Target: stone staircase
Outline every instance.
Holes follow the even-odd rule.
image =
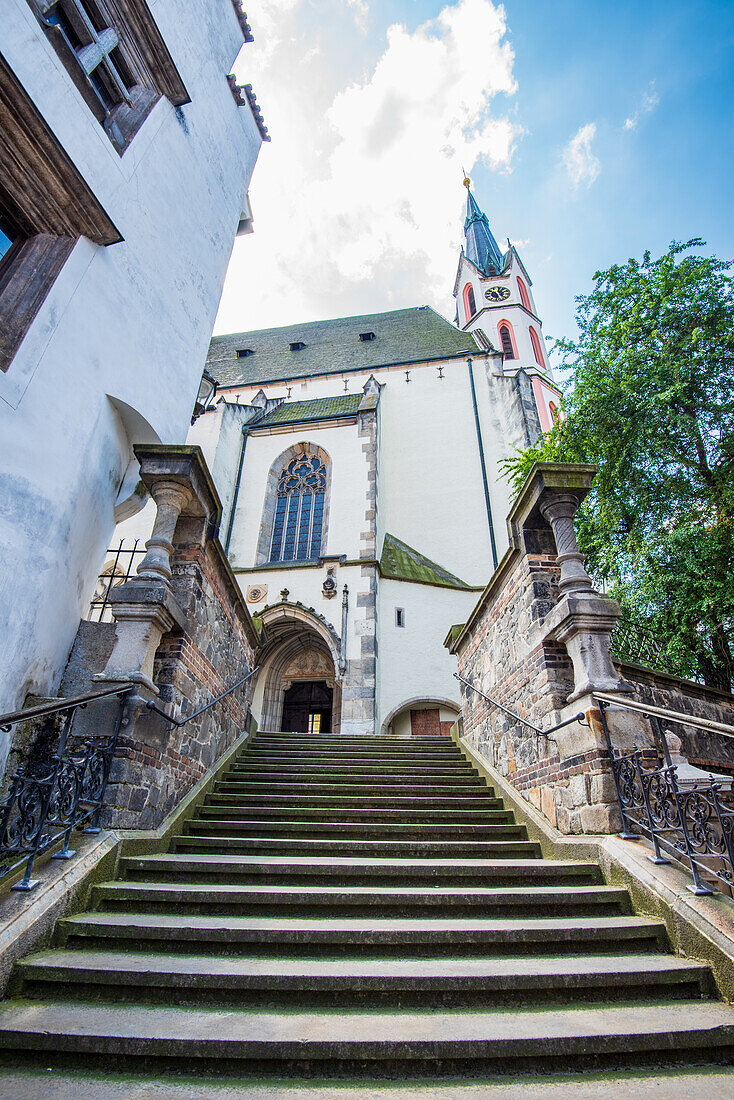
[[[166,853],[123,858],[120,879],[95,886],[90,910],[59,921],[56,947],[27,958],[16,967],[14,997],[0,1008],[0,1056],[6,1065],[176,1073],[357,1078],[546,1073],[597,1068],[729,1064],[734,1060],[734,1011],[719,1001],[707,966],[670,955],[663,923],[634,915],[627,891],[605,885],[595,864],[547,860],[452,742],[442,738],[359,738],[261,733],[238,755]]]

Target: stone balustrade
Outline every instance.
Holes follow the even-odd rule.
[[[610,638],[621,611],[615,601],[597,594],[585,569],[573,529],[573,517],[592,484],[595,467],[544,463],[534,466],[508,517],[510,546],[462,631],[448,645],[458,657],[459,675],[538,728],[546,729],[580,711],[586,714],[585,724],[574,722],[550,737],[542,736],[510,718],[468,688],[463,688],[462,728],[469,743],[489,760],[552,824],[567,834],[610,832],[618,827],[618,812],[606,745],[593,698],[594,691],[627,693],[631,690],[610,659]],[[634,717],[619,718],[619,733],[623,741],[648,735]]]

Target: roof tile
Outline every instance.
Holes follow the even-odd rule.
[[[427,305],[388,312],[328,320],[214,337],[210,346],[206,367],[221,387],[264,383],[352,371],[374,369],[384,365],[410,363],[481,353],[471,335],[461,331]],[[360,341],[359,333],[373,330],[375,340]],[[237,359],[237,349],[252,349],[253,355]],[[301,342],[306,346],[296,351],[290,351],[290,344]]]
[[[309,421],[332,417],[355,415],[364,396],[360,393],[296,402],[284,402],[255,424],[257,428],[278,424]]]

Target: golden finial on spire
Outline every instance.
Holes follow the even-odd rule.
[[[471,185],[471,181],[467,174],[466,174],[465,170],[462,165],[462,171],[464,172],[464,176],[463,183],[466,188],[469,189]]]

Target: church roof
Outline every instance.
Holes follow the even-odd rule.
[[[285,401],[253,426],[259,428],[279,424],[300,423],[343,416],[356,415],[364,395],[360,393],[311,400],[291,402]]]
[[[471,587],[457,577],[389,533],[386,532],[379,565],[381,575],[384,577],[463,589]]]
[[[497,274],[503,271],[509,255],[501,251],[490,229],[488,218],[480,209],[473,195],[467,185],[467,203],[464,229],[466,242],[465,255],[484,275],[490,274],[490,267]]]
[[[404,364],[479,354],[476,343],[469,333],[463,333],[427,305],[391,311],[218,336],[211,341],[206,367],[221,387],[243,384],[261,384],[326,374],[368,370],[395,364]]]

